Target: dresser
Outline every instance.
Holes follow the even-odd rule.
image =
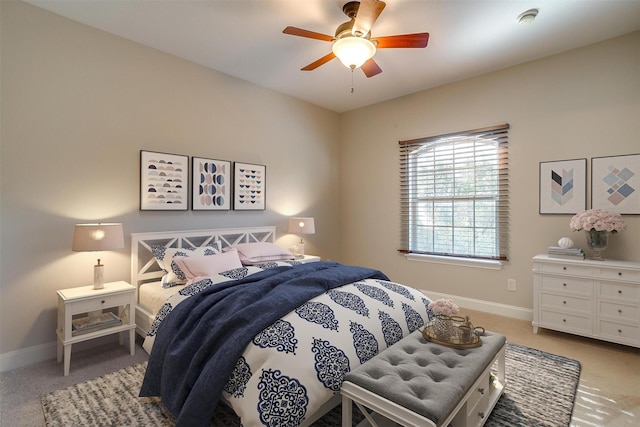
[[[533,330],[536,334],[539,327],[570,333],[636,347],[640,347],[640,262],[608,260],[603,261],[563,259],[553,258],[547,255],[538,255],[533,258],[533,269],[534,287]]]

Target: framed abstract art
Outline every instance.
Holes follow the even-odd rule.
[[[230,161],[192,157],[192,210],[230,210],[232,193],[231,188],[232,184],[231,179],[231,163]]]
[[[266,166],[253,164],[234,162],[234,210],[266,210]]]
[[[586,174],[587,158],[556,161],[540,162],[539,171],[539,214],[574,214],[586,209]]]
[[[155,152],[140,150],[140,210],[188,210],[188,156]]]
[[[640,154],[631,154],[618,156],[596,157],[591,159],[591,200],[592,208],[599,208],[623,214],[640,214]]]

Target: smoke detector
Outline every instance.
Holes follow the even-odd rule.
[[[520,25],[528,25],[534,22],[538,14],[538,9],[531,9],[526,11],[519,15],[517,19]]]

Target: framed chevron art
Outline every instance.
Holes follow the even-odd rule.
[[[578,159],[555,161],[540,162],[539,171],[539,214],[574,214],[586,209],[586,199],[587,191],[586,187],[587,177],[587,158]]]

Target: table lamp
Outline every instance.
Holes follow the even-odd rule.
[[[119,249],[124,247],[124,243],[123,228],[121,223],[99,223],[95,224],[76,224],[74,232],[72,250],[81,252],[90,251],[103,251]],[[98,257],[97,263],[94,267],[94,289],[104,289],[104,266]]]
[[[314,218],[304,218],[299,217],[295,218],[289,218],[289,233],[296,234],[314,234],[315,232]],[[304,258],[304,242],[301,237],[298,247],[297,255]]]

